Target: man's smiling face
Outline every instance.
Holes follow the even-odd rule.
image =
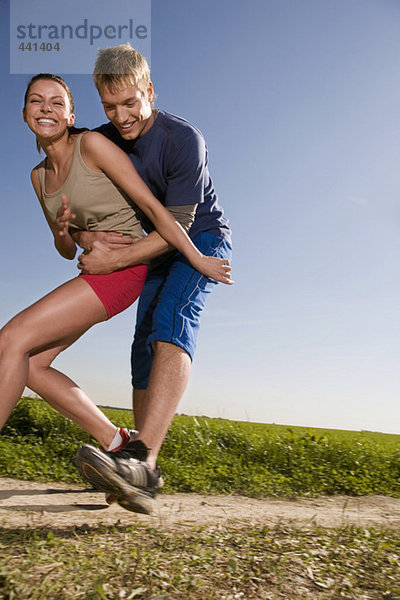
[[[103,86],[99,91],[102,104],[106,115],[110,121],[116,128],[122,137],[127,140],[134,140],[144,135],[150,128],[154,121],[152,109],[153,88],[151,82],[144,93],[137,85],[131,85],[115,90],[111,90],[107,86]]]

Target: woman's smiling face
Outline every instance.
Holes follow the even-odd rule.
[[[68,127],[72,126],[75,119],[66,90],[58,83],[54,81],[46,79],[39,79],[32,83],[28,91],[25,106],[23,110],[23,117],[28,126],[36,136],[42,139],[47,139],[58,138],[66,132]]]

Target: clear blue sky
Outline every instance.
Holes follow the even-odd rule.
[[[218,286],[204,315],[191,383],[179,408],[180,412],[245,420],[400,433],[400,173],[400,3],[396,0],[252,0],[238,4],[228,0],[152,0],[152,77],[158,97],[157,106],[186,118],[202,129],[209,147],[211,175],[234,232],[233,288]],[[76,266],[56,255],[44,218],[29,183],[29,169],[38,162],[34,141],[19,115],[28,75],[9,75],[8,26],[8,2],[1,0],[2,88],[1,185],[2,198],[0,323],[4,323],[19,310],[76,273]],[[96,327],[56,362],[101,404],[130,407],[129,352],[135,317],[134,307],[108,323]],[[96,126],[105,120],[90,75],[66,75],[75,97],[78,125]]]

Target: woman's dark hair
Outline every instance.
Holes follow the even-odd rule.
[[[28,96],[30,88],[36,81],[43,80],[48,80],[53,81],[61,85],[64,89],[67,95],[69,101],[71,112],[72,114],[74,111],[74,103],[72,94],[70,89],[67,84],[63,78],[54,74],[46,73],[41,73],[32,77],[27,86],[24,98],[24,109],[25,109]],[[68,129],[68,135],[77,134],[88,130],[88,128],[78,128],[74,126],[70,126]],[[41,149],[40,145],[37,140],[37,148],[39,153],[41,153]]]

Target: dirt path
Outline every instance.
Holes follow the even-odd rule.
[[[71,525],[93,525],[100,522],[104,524],[131,524],[138,520],[151,526],[168,529],[172,528],[216,523],[255,524],[272,525],[280,521],[304,525],[318,525],[326,527],[333,527],[345,525],[400,527],[400,499],[383,496],[372,496],[356,498],[342,496],[307,499],[303,498],[294,501],[271,498],[255,499],[233,496],[215,496],[192,494],[160,495],[156,502],[156,508],[151,516],[133,514],[116,505],[109,506],[105,503],[103,494],[85,489],[80,486],[55,483],[48,484],[0,478],[0,526],[4,528],[51,526],[58,529]]]

